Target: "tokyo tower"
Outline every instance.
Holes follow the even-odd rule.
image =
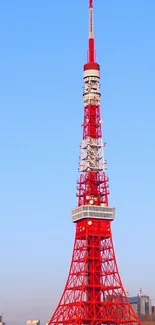
[[[82,325],[121,324],[141,324],[136,314],[130,304],[120,277],[116,261],[112,237],[111,224],[114,219],[115,208],[109,206],[108,200],[109,192],[108,178],[106,174],[106,163],[104,159],[104,145],[102,139],[102,123],[100,111],[100,66],[96,61],[95,55],[94,36],[93,0],[89,0],[89,29],[88,52],[87,62],[84,66],[84,82],[83,93],[84,109],[83,136],[81,144],[81,154],[79,164],[79,169],[80,175],[77,184],[77,194],[78,200],[77,207],[72,210],[72,218],[76,228],[75,239],[71,264],[67,281],[60,301],[54,313],[48,323],[48,325]]]

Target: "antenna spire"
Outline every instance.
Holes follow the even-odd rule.
[[[93,9],[93,0],[89,0],[89,40],[88,57],[88,63],[94,63],[95,61],[95,56],[94,39],[94,26]]]

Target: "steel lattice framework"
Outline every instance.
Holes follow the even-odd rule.
[[[112,238],[111,223],[114,219],[115,209],[109,206],[108,199],[109,191],[108,178],[106,174],[106,163],[104,159],[104,145],[102,139],[102,122],[100,112],[100,66],[96,63],[94,45],[93,0],[89,0],[89,35],[88,60],[84,67],[84,85],[83,89],[84,109],[83,136],[81,144],[81,154],[79,164],[80,175],[77,188],[78,205],[72,212],[73,222],[76,223],[76,232],[72,258],[69,274],[63,294],[57,307],[48,324],[49,325],[75,325],[127,324],[140,324],[140,321],[131,306],[121,281],[116,261]]]

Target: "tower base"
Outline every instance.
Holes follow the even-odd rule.
[[[79,325],[124,324],[130,325],[133,324],[141,324],[137,316],[129,302],[128,298],[122,284],[117,265],[113,245],[111,227],[111,221],[107,220],[99,220],[91,218],[80,220],[76,225],[76,233],[72,259],[69,274],[63,294],[57,308],[56,309],[48,324],[49,325],[75,325],[79,324]]]

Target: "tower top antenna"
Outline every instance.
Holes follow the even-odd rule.
[[[94,25],[93,8],[93,0],[89,0],[89,39],[88,56],[88,63],[94,63],[95,61],[95,55],[94,38]]]
[[[89,8],[93,8],[93,0],[89,0]]]

